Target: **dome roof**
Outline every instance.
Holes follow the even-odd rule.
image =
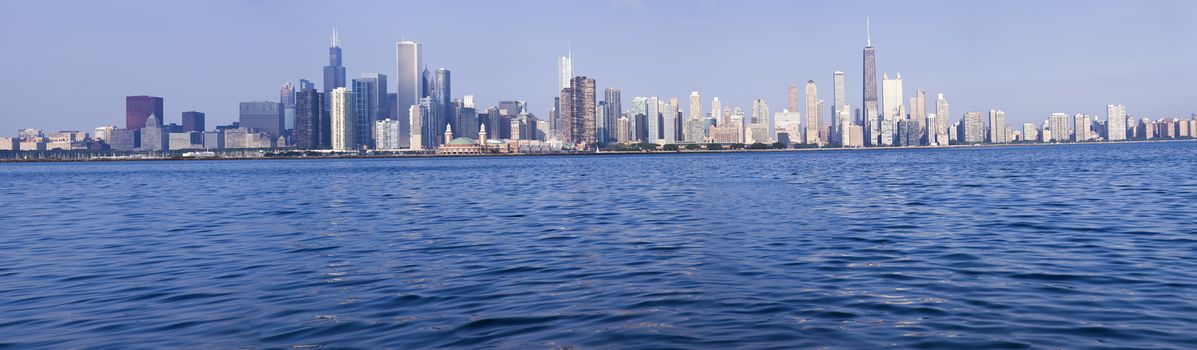
[[[459,137],[452,140],[447,144],[452,145],[476,145],[477,141],[473,139],[465,137]]]

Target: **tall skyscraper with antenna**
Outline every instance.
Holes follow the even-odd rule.
[[[876,74],[874,49],[871,44],[871,32],[869,26],[869,20],[866,18],[866,46],[863,51],[863,82],[864,84],[863,89],[862,120],[865,132],[866,145],[874,145],[878,143],[880,136],[880,124],[878,120],[880,116],[878,107]]]
[[[324,67],[324,93],[329,93],[333,90],[340,87],[346,87],[346,72],[345,68],[342,64],[342,50],[340,46],[339,34],[334,26],[333,34],[329,51],[329,65]]]
[[[571,81],[573,77],[572,50],[572,44],[571,42],[567,51],[567,55],[560,57],[558,61],[558,86],[556,94],[560,96],[564,96],[564,90],[571,87]],[[558,99],[556,109],[556,118],[553,118],[551,128],[556,132],[566,138],[570,136],[565,134],[570,128],[567,124],[569,119],[565,116],[567,108],[573,108],[564,99]]]
[[[565,88],[570,87],[570,83],[573,77],[572,50],[572,43],[571,43],[566,56],[559,57],[558,66],[558,93]]]

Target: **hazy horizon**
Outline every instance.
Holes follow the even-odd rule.
[[[124,126],[124,96],[151,95],[165,98],[165,122],[178,122],[182,111],[206,112],[208,128],[236,120],[239,101],[277,100],[280,85],[308,78],[319,86],[333,26],[339,30],[349,79],[370,72],[395,76],[394,43],[405,38],[422,42],[427,66],[452,70],[453,96],[474,95],[479,105],[488,106],[507,99],[527,100],[531,112],[546,118],[556,88],[557,60],[572,46],[575,74],[595,78],[598,89],[621,88],[625,108],[633,96],[688,97],[690,91],[700,91],[707,112],[712,97],[719,97],[723,105],[751,110],[752,99],[763,98],[774,113],[786,107],[787,87],[813,79],[830,109],[832,71],[845,71],[848,104],[858,109],[861,98],[861,50],[865,43],[865,18],[871,18],[878,73],[902,74],[907,99],[919,88],[928,92],[928,112],[933,112],[935,94],[943,92],[950,104],[953,123],[966,111],[1006,110],[1009,126],[1042,121],[1052,112],[1097,114],[1104,121],[1106,104],[1125,104],[1129,114],[1141,117],[1187,117],[1196,110],[1185,83],[1197,77],[1189,67],[1197,58],[1192,42],[1197,30],[1186,20],[1197,11],[1197,2],[1035,1],[983,2],[925,1],[909,7],[896,2],[862,1],[828,3],[695,1],[596,1],[565,3],[529,1],[371,2],[268,1],[175,1],[70,1],[6,2],[0,5],[0,25],[7,34],[0,43],[11,51],[0,62],[10,68],[1,99],[6,107],[0,119],[0,136],[14,136],[18,128],[88,131],[99,125]]]

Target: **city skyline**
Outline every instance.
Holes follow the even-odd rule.
[[[1082,61],[1060,65],[1062,58],[1031,51],[1038,64],[1021,66],[1026,74],[1011,76],[1010,67],[991,64],[998,58],[1012,57],[999,49],[1020,36],[999,40],[981,35],[970,42],[987,42],[988,56],[969,56],[950,52],[979,49],[949,42],[967,34],[983,34],[979,28],[963,28],[948,33],[939,25],[912,26],[891,16],[868,16],[894,6],[867,2],[872,11],[834,16],[842,30],[812,37],[796,60],[777,60],[759,56],[789,56],[795,53],[784,45],[771,45],[764,55],[746,55],[729,36],[748,33],[747,41],[759,40],[785,25],[755,23],[747,29],[731,24],[746,13],[759,13],[761,19],[769,19],[767,8],[792,4],[738,4],[722,2],[696,2],[695,8],[677,6],[673,11],[701,14],[695,20],[729,21],[718,29],[704,28],[692,34],[710,43],[697,46],[717,48],[703,56],[680,45],[665,45],[660,49],[678,54],[626,58],[617,34],[608,38],[579,31],[565,31],[560,44],[550,39],[521,44],[519,29],[502,26],[493,33],[465,31],[483,36],[510,36],[509,48],[487,56],[485,40],[467,42],[430,34],[419,25],[381,25],[370,21],[337,19],[345,15],[335,10],[328,14],[327,27],[315,22],[283,32],[291,45],[269,44],[264,57],[284,57],[277,65],[245,64],[242,71],[223,69],[218,61],[195,64],[176,72],[167,70],[146,78],[141,70],[123,70],[120,79],[81,79],[98,74],[96,67],[74,67],[72,72],[84,83],[73,98],[81,102],[50,111],[37,106],[53,105],[25,87],[4,95],[10,110],[0,122],[0,130],[32,127],[50,130],[86,130],[99,125],[116,124],[124,96],[147,95],[166,98],[163,122],[178,122],[182,111],[203,111],[210,126],[237,121],[237,102],[276,99],[279,84],[322,78],[318,68],[328,64],[328,39],[333,27],[337,27],[347,77],[369,72],[395,76],[395,45],[402,40],[415,40],[429,50],[422,61],[430,69],[445,68],[456,71],[455,94],[476,96],[480,101],[527,100],[530,112],[547,117],[557,79],[559,57],[571,52],[574,74],[594,77],[597,91],[613,87],[630,96],[679,97],[698,90],[703,96],[720,97],[724,106],[749,108],[757,98],[775,107],[785,106],[788,87],[809,80],[830,87],[832,71],[845,71],[848,104],[861,100],[860,48],[870,39],[877,52],[877,73],[903,73],[905,89],[946,94],[957,114],[948,116],[953,123],[966,111],[1005,110],[1009,125],[1043,121],[1052,113],[1081,113],[1101,115],[1106,104],[1123,104],[1136,117],[1187,117],[1193,109],[1185,104],[1183,82],[1193,75],[1179,63],[1195,55],[1170,45],[1123,41],[1124,50],[1079,50]],[[197,36],[196,56],[207,57],[200,48],[215,50],[240,44],[245,39],[215,40],[220,34],[182,33],[176,28],[164,40],[143,42],[147,55],[122,56],[123,65],[164,68],[174,63],[154,59],[153,49]],[[634,17],[663,4],[619,1],[579,4],[572,8],[553,5],[541,12],[580,10],[621,13],[625,18],[610,30],[632,30],[644,25]],[[119,2],[112,5],[118,9],[140,4],[149,11],[166,7],[163,18],[174,18],[182,8],[198,7],[196,17],[227,7],[241,9],[249,16],[279,3],[269,1],[256,3],[196,4],[183,3],[164,6],[155,3]],[[1134,34],[1192,34],[1181,22],[1151,21],[1133,15],[1147,10],[1132,7],[1124,16],[1128,26],[1142,24]],[[953,24],[975,12],[1017,10],[1020,4],[945,4],[958,15],[944,20]],[[35,72],[57,71],[62,59],[25,60],[9,57],[2,59]],[[45,49],[21,58],[61,55],[65,42],[50,40],[63,33],[50,32],[40,43]],[[225,89],[210,89],[186,79],[194,70],[211,79],[233,82]],[[1075,28],[1059,28],[1041,33],[1047,38],[1071,37],[1084,43],[1100,33],[1076,36]],[[11,13],[48,10],[37,4],[8,4]],[[1166,84],[1144,82],[1152,69],[1169,72]],[[1135,61],[1130,65],[1101,67],[1111,56],[1126,56]],[[1102,75],[1142,74],[1117,84],[1101,81]],[[944,46],[949,58],[941,58],[925,48],[929,41]],[[1182,2],[1158,2],[1156,8],[1194,8]],[[10,47],[29,47],[20,42],[37,36],[12,36]],[[64,12],[66,17],[75,16],[90,4],[82,3]],[[120,46],[117,35],[90,45]],[[299,1],[291,11],[302,12],[315,4]],[[462,2],[453,4],[482,9],[493,4]],[[526,9],[534,4],[513,1],[509,10]],[[672,61],[695,61],[682,73]],[[1087,8],[1066,12],[1079,17],[1097,10]],[[261,61],[252,54],[232,55],[247,62]],[[19,70],[15,80],[49,81],[53,79],[29,79]],[[903,37],[912,33],[939,37],[912,39]],[[13,18],[2,25],[12,26],[28,20]],[[833,100],[826,88],[817,100]],[[961,71],[961,62],[968,62],[976,69]],[[963,84],[958,80],[980,77],[986,79]],[[871,20],[871,33],[865,33],[865,17]],[[483,69],[479,66],[507,66],[512,69]],[[830,123],[829,111],[823,111],[822,123]],[[720,58],[739,57],[730,63]],[[222,97],[226,90],[237,96]],[[250,24],[233,21],[235,27]],[[757,61],[789,61],[756,64]],[[724,69],[729,64],[743,69]],[[362,6],[390,6],[382,3]]]

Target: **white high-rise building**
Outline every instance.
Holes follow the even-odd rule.
[[[729,122],[722,114],[722,106],[720,101],[718,97],[714,97],[711,103],[712,109],[712,116],[717,122],[719,126],[725,126]]]
[[[852,138],[851,136],[852,122],[852,114],[850,111],[850,106],[845,105],[841,106],[837,105],[839,112],[835,117],[838,128],[835,132],[837,132],[837,138],[842,147],[853,147],[859,145],[855,145],[851,142]]]
[[[991,109],[989,112],[989,128],[988,139],[990,143],[1006,143],[1010,141],[1006,139],[1007,131],[1004,111]]]
[[[1107,132],[1104,138],[1108,141],[1121,141],[1126,139],[1127,122],[1126,111],[1124,105],[1107,105]]]
[[[762,99],[755,99],[753,105],[750,126],[757,128],[762,128],[766,131],[759,133],[763,135],[754,136],[754,142],[771,143],[774,138],[775,138],[774,131],[773,119],[769,111],[769,108],[766,102]]]
[[[844,133],[840,130],[843,125],[851,125],[850,120],[848,124],[843,124],[841,119],[839,117],[845,108],[845,95],[844,78],[845,80],[844,72],[840,71],[835,71],[833,74],[833,90],[834,90],[832,114],[833,119],[832,128],[832,132],[840,134],[835,141],[842,142],[844,141],[838,139]]]
[[[801,143],[804,131],[801,126],[802,119],[800,113],[796,111],[791,111],[787,109],[774,115],[774,130],[772,136],[774,140],[780,140],[778,134],[785,132],[790,143]]]
[[[894,134],[895,126],[898,120],[905,117],[901,113],[906,110],[903,106],[902,78],[899,72],[894,79],[889,79],[887,74],[883,74],[882,87],[883,100],[881,122],[881,131],[880,144],[885,145],[892,145],[894,140]]]
[[[558,69],[559,83],[557,93],[570,86],[570,82],[573,77],[572,48],[567,53],[567,55],[559,58],[558,63]]]
[[[908,136],[908,144],[913,145],[920,145],[930,139],[927,135],[929,135],[928,130],[933,130],[933,126],[926,125],[926,94],[924,90],[920,89],[916,89],[916,93],[914,97],[910,98],[910,105],[908,111],[909,115],[908,119],[911,126],[910,134]]]
[[[1049,121],[1051,136],[1051,141],[1068,141],[1072,135],[1070,128],[1069,117],[1066,113],[1054,113],[1049,116]]]
[[[661,108],[662,122],[662,133],[661,144],[673,144],[677,143],[676,137],[677,133],[677,107],[670,103],[664,103]]]
[[[401,148],[400,137],[400,122],[389,118],[376,121],[374,131],[375,145],[376,149],[392,150]]]
[[[414,105],[409,107],[408,111],[410,130],[409,142],[408,143],[410,149],[417,149],[415,150],[423,149],[423,140],[422,136],[423,126],[423,118],[420,106],[418,105]]]
[[[737,107],[737,111],[731,114],[728,118],[729,121],[728,126],[734,127],[736,131],[737,137],[736,143],[743,143],[745,140],[745,135],[744,116],[742,112]]]
[[[683,122],[683,135],[684,141],[695,143],[701,142],[705,137],[705,132],[703,123],[703,115],[701,111],[702,103],[699,92],[694,91],[690,94],[689,101],[689,115]]]
[[[1037,126],[1033,123],[1024,123],[1022,130],[1022,142],[1034,142],[1038,141],[1038,130]]]
[[[936,103],[936,110],[935,114],[937,115],[936,121],[937,123],[936,138],[940,146],[941,145],[949,145],[950,141],[953,136],[949,131],[949,105],[942,93],[939,92]]]
[[[1092,127],[1092,118],[1084,114],[1078,113],[1073,115],[1073,142],[1080,142],[1089,141],[1092,137],[1091,133]]]
[[[335,150],[350,150],[354,149],[356,144],[355,137],[356,113],[356,107],[354,97],[354,93],[343,87],[335,88],[331,93],[330,110],[330,125],[331,147]]]
[[[118,129],[113,125],[108,125],[106,126],[96,127],[92,136],[92,139],[104,140],[105,141],[110,141],[110,136],[113,130]]]
[[[936,114],[932,113],[926,115],[925,124],[928,126],[926,136],[926,144],[931,146],[946,145],[946,140],[941,141],[939,138],[939,135],[936,131],[938,123],[938,118]]]
[[[753,101],[750,124],[767,124],[769,109],[766,103],[761,99],[757,99]]]
[[[422,44],[415,41],[406,40],[396,43],[396,58],[397,72],[395,80],[397,85],[396,92],[396,107],[401,124],[400,128],[401,146],[417,148],[418,144],[408,144],[406,137],[416,130],[403,115],[403,111],[407,111],[412,106],[418,105],[424,90],[422,71],[423,67],[422,56]]]
[[[646,121],[648,134],[645,140],[647,143],[660,144],[661,140],[661,128],[660,121],[662,117],[661,112],[662,102],[658,97],[654,96],[648,98],[647,102]]]
[[[821,128],[821,122],[819,116],[819,101],[817,97],[817,86],[813,80],[808,80],[805,86],[805,105],[806,103],[805,114],[804,143],[809,144],[819,144],[823,142],[819,137],[819,131]]]

